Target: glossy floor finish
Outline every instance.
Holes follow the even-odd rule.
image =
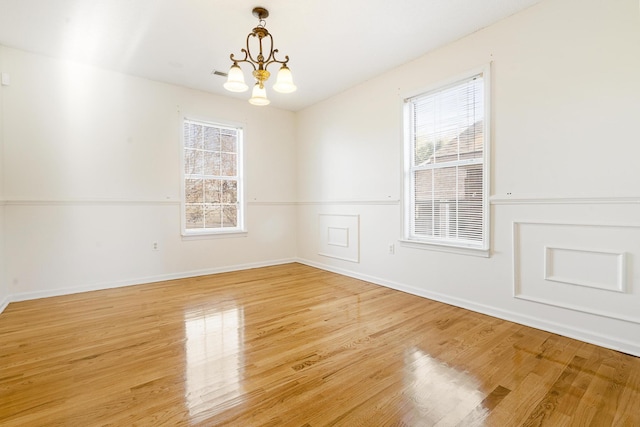
[[[279,266],[10,304],[0,316],[0,425],[5,426],[150,426],[165,425],[296,426],[640,426],[640,359],[624,354],[298,264]]]

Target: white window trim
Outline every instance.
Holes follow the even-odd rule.
[[[245,164],[244,147],[246,139],[246,126],[244,123],[206,118],[195,115],[186,114],[181,117],[179,125],[180,133],[180,196],[181,234],[182,240],[197,240],[215,238],[247,237],[248,231],[246,228],[246,217],[245,180],[244,174]],[[186,229],[186,196],[184,162],[185,137],[184,132],[184,124],[186,120],[193,121],[220,127],[238,129],[242,135],[242,143],[238,144],[238,154],[239,158],[237,175],[238,177],[238,226],[234,227],[215,229]]]
[[[453,77],[422,88],[418,90],[409,91],[401,94],[401,113],[403,124],[402,144],[403,148],[402,207],[403,212],[402,237],[399,241],[403,247],[485,257],[489,257],[491,252],[490,206],[491,148],[492,143],[491,136],[491,63],[484,65]],[[407,113],[408,105],[407,100],[420,95],[442,89],[474,76],[482,73],[484,84],[484,113],[483,130],[484,136],[483,159],[483,239],[481,247],[471,247],[458,242],[450,242],[410,238],[411,208],[411,145],[406,143],[410,133],[410,119]]]

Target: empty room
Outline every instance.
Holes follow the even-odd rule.
[[[640,426],[640,35],[640,3],[636,0],[360,0],[339,2],[182,0],[0,0],[0,426],[549,426]]]

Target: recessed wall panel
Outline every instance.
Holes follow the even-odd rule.
[[[626,287],[626,270],[625,253],[598,251],[556,247],[545,247],[545,267],[544,276],[545,280],[617,292],[624,292]]]
[[[355,262],[359,262],[359,215],[319,214],[319,247],[318,251],[319,255]]]
[[[632,322],[640,324],[640,270],[638,263],[640,256],[640,226],[632,224],[611,225],[605,224],[573,224],[530,222],[514,222],[513,233],[513,247],[514,296],[517,298]]]

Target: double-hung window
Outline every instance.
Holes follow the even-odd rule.
[[[488,68],[436,89],[405,99],[405,157],[404,240],[409,242],[470,249],[476,249],[487,254],[489,246],[488,169],[489,125],[488,104]]]
[[[242,174],[242,128],[188,119],[185,119],[183,125],[183,221],[183,235],[226,233],[243,231]]]

